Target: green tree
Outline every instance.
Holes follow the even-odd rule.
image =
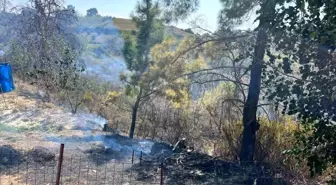
[[[125,43],[123,53],[127,67],[132,73],[129,79],[122,78],[128,82],[126,89],[126,93],[135,97],[134,103],[132,107],[132,120],[129,135],[130,138],[133,138],[138,110],[144,94],[146,94],[145,89],[145,84],[141,83],[141,78],[148,69],[151,63],[150,52],[151,47],[158,43],[162,41],[163,37],[163,32],[161,31],[163,27],[162,23],[159,19],[160,13],[158,3],[151,0],[142,0],[137,6],[135,12],[136,13],[131,16],[136,25],[137,29],[136,38],[132,38],[129,34],[125,39]]]
[[[20,72],[24,79],[30,82],[38,85],[41,89],[45,91],[46,95],[44,100],[49,100],[49,93],[58,91],[60,86],[57,85],[60,79],[60,73],[61,69],[59,65],[59,61],[62,61],[65,53],[63,48],[68,48],[73,53],[78,53],[77,46],[77,40],[73,33],[69,32],[69,28],[78,19],[73,9],[66,8],[62,2],[58,0],[54,1],[48,0],[30,0],[29,2],[16,17],[17,24],[9,25],[14,31],[15,29],[11,45],[8,52],[9,53],[8,57],[13,66],[19,66]]]
[[[336,14],[333,7],[336,5],[336,1],[332,0],[322,1],[314,0],[310,1],[304,0],[296,1],[278,1],[276,15],[272,17],[273,21],[273,25],[272,30],[274,47],[270,48],[267,53],[268,55],[267,68],[265,68],[265,81],[269,88],[267,94],[267,98],[277,101],[278,105],[282,107],[283,114],[295,115],[301,122],[303,127],[297,137],[297,147],[290,151],[301,159],[306,158],[311,170],[311,174],[322,173],[329,165],[336,164],[336,139],[335,134],[336,128],[335,124],[336,118],[335,86],[336,66],[335,62],[336,30],[336,22],[334,18]]]
[[[191,28],[186,28],[188,29],[184,29],[184,31],[189,33],[194,34],[194,33]]]
[[[186,17],[190,15],[190,13],[197,11],[199,6],[199,0],[159,0],[160,6],[163,11],[163,18],[165,21],[166,22],[176,22],[182,19],[188,18]]]
[[[225,30],[231,30],[233,25],[240,24],[245,17],[253,10],[257,10],[256,12],[258,16],[257,19],[259,23],[256,29],[257,35],[256,42],[254,45],[254,54],[251,53],[252,59],[250,76],[250,80],[247,98],[243,110],[243,137],[240,156],[240,161],[250,162],[254,160],[254,154],[256,137],[256,133],[260,126],[257,120],[257,113],[261,84],[261,76],[264,63],[264,57],[268,39],[267,32],[270,26],[270,18],[273,13],[274,15],[275,4],[275,0],[255,0],[251,1],[247,0],[220,0],[223,4],[223,10],[221,11],[220,18],[221,28]]]
[[[98,12],[97,8],[91,8],[87,10],[87,12],[86,16],[90,17],[95,16],[99,15],[98,14]]]
[[[137,31],[134,39],[133,35],[125,34],[125,44],[123,50],[123,54],[128,68],[132,74],[128,77],[121,75],[121,79],[127,82],[126,93],[134,98],[134,103],[132,106],[132,119],[129,136],[133,139],[136,122],[138,109],[142,101],[149,98],[149,96],[159,91],[161,88],[158,77],[154,75],[154,79],[152,74],[165,74],[163,71],[149,70],[156,62],[150,55],[150,49],[156,44],[160,43],[163,39],[164,29],[163,20],[167,22],[176,21],[189,15],[189,14],[197,9],[198,0],[182,0],[184,1],[176,0],[143,0],[138,3],[135,13],[131,16],[136,25]],[[186,94],[185,91],[177,91],[179,95]],[[159,66],[159,70],[165,68],[167,65]],[[170,77],[167,81],[172,80]],[[158,69],[153,66],[151,68]],[[174,48],[176,45],[170,47]]]
[[[55,84],[60,92],[58,93],[65,97],[67,103],[69,103],[72,114],[76,114],[79,107],[82,103],[83,98],[84,94],[87,90],[88,86],[83,77],[82,76],[85,69],[83,64],[81,64],[77,61],[77,57],[78,53],[76,53],[69,47],[65,46],[63,50],[61,59],[55,62],[58,69],[57,80]]]

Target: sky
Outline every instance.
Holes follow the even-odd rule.
[[[86,15],[86,10],[93,7],[97,9],[100,15],[107,16],[117,17],[122,18],[129,18],[131,13],[134,9],[138,0],[64,0],[66,5],[73,5],[78,12],[82,15]],[[178,23],[175,23],[175,26],[185,29],[191,27],[190,22],[191,22],[197,19],[197,24],[212,31],[216,30],[218,21],[218,15],[222,5],[218,0],[200,0],[200,5],[198,11],[193,14],[188,20],[184,20]],[[253,14],[250,20],[248,20],[240,27],[243,29],[254,28],[253,21]],[[28,0],[13,0],[15,2],[12,4],[24,3]]]

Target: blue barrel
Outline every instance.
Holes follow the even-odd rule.
[[[14,83],[13,81],[12,72],[10,64],[6,63],[0,63],[0,93],[5,93],[10,92],[15,89]]]

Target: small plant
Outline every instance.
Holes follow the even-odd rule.
[[[73,51],[69,48],[65,48],[64,51],[64,55],[62,59],[62,60],[56,62],[56,66],[57,65],[59,69],[58,74],[58,80],[57,85],[63,94],[70,106],[71,110],[71,112],[75,114],[77,112],[78,108],[82,103],[84,95],[86,91],[86,85],[85,81],[82,77],[81,74],[85,71],[84,66],[79,64],[76,60],[76,54],[72,52]]]

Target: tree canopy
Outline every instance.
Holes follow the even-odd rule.
[[[335,57],[334,53],[335,47],[335,21],[333,18],[335,15],[333,8],[336,2],[331,0],[322,2],[318,1],[313,1],[299,0],[301,1],[278,2],[278,8],[272,22],[272,44],[269,48],[267,53],[268,59],[264,74],[265,81],[270,87],[267,94],[268,99],[275,100],[283,113],[296,116],[304,126],[298,136],[297,147],[290,151],[297,155],[308,159],[308,165],[310,166],[312,175],[320,173],[330,165],[336,163],[336,150],[335,139],[336,121],[334,92],[335,90]]]
[[[91,8],[87,10],[87,12],[86,16],[92,17],[93,16],[97,16],[98,15],[98,11],[97,8]]]

